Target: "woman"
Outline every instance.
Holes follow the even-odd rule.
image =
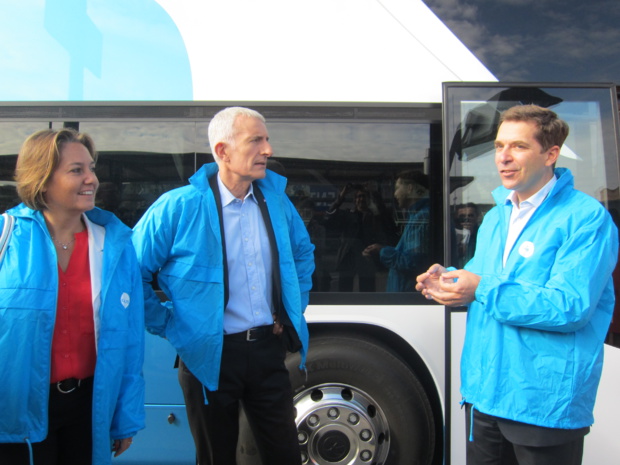
[[[143,298],[142,283],[129,229],[111,213],[95,208],[95,196],[99,183],[94,171],[97,156],[92,139],[71,129],[37,131],[25,141],[18,156],[16,170],[17,192],[23,203],[6,212],[14,217],[15,223],[0,269],[0,366],[4,375],[0,387],[0,464],[63,465],[106,464],[129,447],[136,432],[144,427],[144,383],[141,373],[144,347]],[[0,217],[0,231],[4,221]]]

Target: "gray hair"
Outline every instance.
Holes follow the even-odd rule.
[[[216,161],[219,161],[215,151],[215,147],[218,143],[222,142],[233,145],[235,136],[234,125],[238,117],[242,116],[259,119],[265,124],[265,119],[261,114],[254,110],[243,107],[228,107],[218,112],[209,123],[208,130],[208,137],[212,153]]]

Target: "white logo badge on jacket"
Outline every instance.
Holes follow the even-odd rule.
[[[525,258],[530,258],[534,253],[535,247],[533,243],[529,241],[524,241],[521,245],[518,250],[520,255]]]

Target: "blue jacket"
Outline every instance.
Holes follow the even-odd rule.
[[[380,262],[389,269],[386,287],[386,292],[413,292],[415,288],[415,277],[428,269],[431,264],[429,252],[430,247],[429,236],[429,199],[420,199],[408,209],[407,214],[406,225],[396,247],[388,246],[383,247],[380,252]]]
[[[0,366],[4,375],[0,387],[0,442],[40,442],[47,437],[51,349],[56,313],[58,280],[57,255],[42,214],[22,204],[8,211],[16,221],[6,254],[0,266]],[[111,464],[111,440],[134,436],[144,426],[144,381],[141,374],[144,352],[143,294],[137,259],[130,239],[131,230],[110,213],[96,208],[85,213],[89,239],[89,255],[97,352],[93,394],[93,465]],[[4,222],[0,218],[0,230]]]
[[[133,240],[141,267],[145,293],[146,325],[148,331],[167,338],[190,371],[210,390],[216,390],[218,385],[223,339],[224,293],[222,244],[219,219],[213,193],[208,182],[209,177],[215,175],[218,169],[215,162],[204,166],[190,178],[190,184],[163,194],[147,211],[134,229]],[[314,249],[302,220],[285,193],[286,179],[268,170],[266,178],[257,181],[267,203],[279,252],[283,304],[302,343],[301,353],[303,366],[308,345],[308,329],[303,314],[308,303],[314,266],[313,253]],[[159,285],[171,302],[161,304],[150,284],[157,271]]]
[[[614,305],[614,293],[611,275],[618,255],[618,233],[608,212],[593,198],[573,188],[573,175],[567,169],[559,168],[554,171],[558,179],[556,185],[533,215],[518,238],[504,268],[502,260],[512,205],[505,202],[509,191],[500,186],[493,194],[497,205],[485,217],[479,231],[475,256],[464,268],[482,277],[468,311],[466,334],[461,364],[462,396],[482,413],[545,427],[574,429],[593,424],[593,409],[603,361],[603,342],[609,327]]]

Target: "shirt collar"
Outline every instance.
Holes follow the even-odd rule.
[[[231,193],[221,180],[219,173],[218,172],[217,178],[218,186],[220,191],[220,195],[222,204],[222,208],[227,206],[234,201],[238,199]],[[253,184],[251,184],[248,192],[244,199],[244,200],[251,199],[258,204],[253,192]]]
[[[527,199],[520,203],[523,204],[529,204],[537,208],[540,206],[549,193],[553,188],[557,181],[555,174],[539,191]],[[513,205],[518,205],[517,192],[512,189],[506,197],[506,204],[510,203]]]

